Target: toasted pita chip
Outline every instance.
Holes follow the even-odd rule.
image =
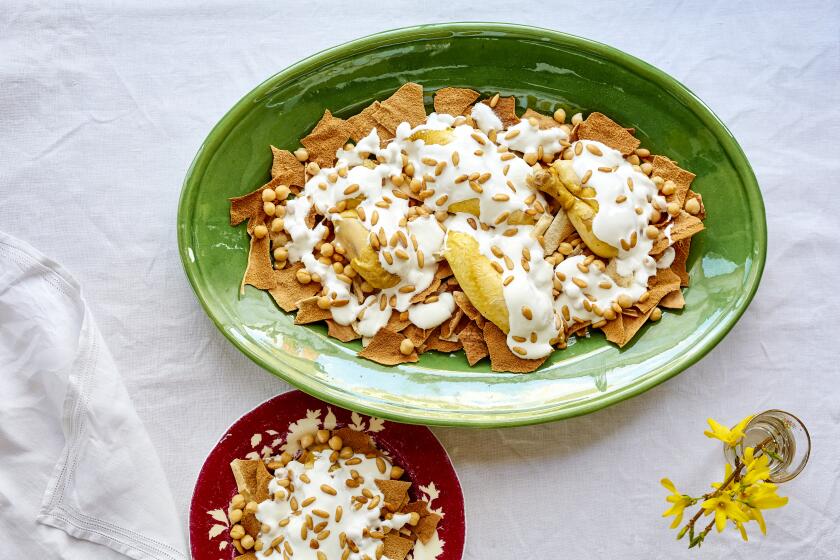
[[[456,306],[454,311],[449,320],[440,325],[440,337],[445,340],[450,340],[457,334],[456,330],[462,317],[464,316],[463,310],[459,307]]]
[[[458,291],[453,291],[453,297],[456,304],[469,318],[477,323],[479,327],[482,327],[485,320],[481,314],[473,305],[464,292]]]
[[[375,127],[381,142],[392,139],[394,135],[384,127],[377,122],[373,115],[380,109],[380,101],[375,101],[359,113],[347,119],[347,123],[350,128],[350,137],[356,142],[367,136]]]
[[[689,214],[682,210],[674,219],[670,232],[671,242],[662,232],[650,251],[650,255],[656,255],[665,250],[668,246],[684,239],[689,238],[704,229],[703,222],[698,218]]]
[[[408,495],[408,491],[411,486],[411,482],[399,480],[390,480],[375,479],[374,482],[383,495],[385,502],[395,505],[401,505]]]
[[[428,297],[433,294],[437,292],[440,286],[441,282],[440,278],[434,277],[432,282],[427,288],[413,296],[410,303],[417,303],[422,302]]]
[[[421,349],[421,353],[429,350],[433,350],[445,353],[449,353],[454,352],[462,348],[461,340],[457,339],[453,341],[442,339],[440,333],[440,327],[437,327],[428,338]]]
[[[356,453],[363,454],[376,453],[377,449],[372,439],[367,433],[346,427],[341,428],[333,431],[333,435],[337,436],[341,438],[344,446],[348,446]]]
[[[247,460],[237,459],[229,463],[236,482],[239,493],[246,497],[246,500],[261,502],[269,498],[268,484],[273,477],[261,460]]]
[[[463,114],[478,98],[480,94],[472,89],[447,87],[438,90],[435,94],[434,99],[434,108],[436,113],[441,114],[448,114],[456,117]]]
[[[350,126],[342,119],[333,117],[329,110],[325,110],[324,114],[310,134],[301,140],[301,144],[308,150],[311,161],[315,161],[321,168],[330,167],[334,164],[336,151],[344,146],[350,136]]]
[[[416,350],[407,356],[400,353],[400,344],[404,338],[401,334],[391,331],[386,328],[381,328],[360,353],[359,356],[384,365],[395,365],[410,362],[418,362],[418,356]]]
[[[624,344],[619,344],[622,346],[631,341],[648,319],[655,308],[655,306],[643,314],[637,317],[633,317],[626,315],[622,315],[625,336],[626,338]]]
[[[395,532],[387,533],[382,540],[384,547],[383,555],[389,560],[404,560],[414,544],[411,540],[399,536]]]
[[[548,213],[542,213],[536,224],[535,224],[531,233],[531,236],[536,239],[539,239],[539,237],[544,235],[553,220],[553,216]]]
[[[252,552],[250,552],[234,557],[234,560],[257,560],[257,556]]]
[[[321,289],[321,285],[316,282],[311,282],[307,284],[300,284],[297,280],[296,275],[297,271],[304,268],[302,262],[298,262],[279,270],[274,270],[276,286],[268,291],[269,293],[280,308],[286,312],[290,312],[298,309],[298,301],[312,297],[319,293]]]
[[[422,329],[410,323],[400,334],[401,334],[413,342],[416,348],[420,348],[425,342],[434,329]]]
[[[235,226],[246,220],[252,220],[264,216],[262,195],[263,187],[243,196],[228,199],[231,205],[230,210],[230,225]]]
[[[586,335],[588,331],[589,326],[591,325],[591,321],[579,322],[575,321],[571,326],[570,324],[567,334],[568,337],[575,336],[581,337]]]
[[[270,254],[270,240],[268,236],[258,239],[255,235],[251,235],[248,261],[240,289],[240,293],[244,293],[244,285],[250,285],[262,290],[270,290],[276,288],[276,280]]]
[[[430,513],[428,509],[428,503],[422,500],[417,501],[408,503],[400,509],[400,513],[417,513],[422,518]]]
[[[386,100],[380,103],[379,107],[373,112],[373,116],[377,122],[391,133],[395,133],[397,126],[402,122],[408,122],[411,127],[417,126],[426,120],[426,114],[423,96],[423,88],[418,84],[410,82],[405,84]]]
[[[448,262],[443,260],[438,263],[438,267],[435,272],[435,276],[438,280],[442,280],[453,276],[453,272]]]
[[[625,344],[626,342],[624,330],[622,314],[619,314],[615,319],[607,321],[601,328],[602,332],[604,333],[607,340],[621,346]]]
[[[401,318],[402,313],[395,310],[393,310],[391,315],[385,327],[389,330],[393,332],[398,333],[402,331],[411,324],[407,317],[405,319]]]
[[[659,306],[664,308],[671,309],[680,309],[684,308],[685,304],[685,300],[681,290],[677,289],[663,297],[659,302]]]
[[[462,344],[468,362],[471,367],[479,361],[489,355],[489,353],[482,329],[472,320],[469,324],[458,333],[458,337]]]
[[[431,513],[429,515],[423,516],[413,530],[417,535],[420,541],[424,544],[428,543],[430,539],[434,536],[438,524],[442,518],[439,514]]]
[[[326,321],[328,328],[328,336],[335,338],[343,342],[349,342],[361,338],[361,336],[353,329],[351,325],[340,325],[332,319],[327,319]]]
[[[574,227],[563,209],[558,209],[557,213],[543,236],[544,240],[544,255],[549,256],[555,252],[559,246],[561,242],[569,236],[575,231]]]
[[[520,119],[516,114],[516,101],[515,97],[512,96],[508,97],[500,97],[493,110],[497,117],[502,121],[504,128],[508,128],[519,123]],[[490,104],[490,99],[486,99],[481,102],[489,106]]]
[[[546,360],[547,356],[542,358],[534,359],[524,359],[517,356],[507,347],[507,336],[494,324],[490,321],[485,321],[483,328],[484,336],[490,357],[492,371],[500,372],[521,373],[527,373],[535,370]]]
[[[532,118],[536,119],[537,122],[540,129],[544,130],[561,126],[552,116],[542,114],[529,108],[528,108],[522,116],[521,118],[526,120]]]
[[[278,182],[271,188],[280,184],[302,187],[305,182],[305,173],[303,164],[289,151],[279,149],[271,145],[273,160],[271,171],[272,182]]]
[[[680,277],[682,287],[689,287],[690,279],[687,269],[687,259],[690,253],[691,239],[690,237],[677,242],[673,245],[675,252],[675,256],[670,268],[676,274]]]
[[[243,515],[239,523],[242,526],[246,533],[255,539],[257,539],[261,530],[261,523],[257,518],[255,513],[249,512],[243,512]]]
[[[365,432],[354,430],[348,427],[343,427],[333,432],[332,434],[341,438],[344,446],[349,446],[355,453],[366,454],[377,451],[373,441]]]
[[[310,210],[305,219],[305,223],[309,229],[313,229],[318,221],[319,214],[317,212],[316,208],[313,206]]]
[[[308,324],[321,321],[332,318],[332,312],[328,309],[321,309],[317,304],[318,297],[310,297],[297,302],[298,310],[295,320],[295,325]]]
[[[623,155],[628,155],[634,152],[636,148],[640,145],[640,141],[632,135],[625,129],[603,114],[598,112],[592,112],[577,128],[577,138],[584,140],[591,140],[598,141],[621,152]]]
[[[651,176],[661,176],[665,181],[670,180],[675,183],[676,188],[674,193],[665,197],[667,202],[677,202],[681,208],[686,200],[686,196],[691,184],[695,178],[694,174],[679,167],[675,162],[664,156],[659,155],[655,155],[651,161],[652,167],[652,171]]]
[[[643,302],[638,302],[634,305],[640,312],[644,314],[659,304],[660,300],[668,294],[680,288],[680,277],[670,269],[660,269],[655,276],[649,279],[648,284],[648,298]]]

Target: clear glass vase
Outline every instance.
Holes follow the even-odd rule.
[[[784,411],[772,409],[758,414],[752,418],[745,428],[745,436],[740,443],[733,447],[724,444],[724,453],[727,460],[734,468],[736,460],[741,458],[745,448],[758,446],[764,442],[764,449],[770,457],[769,463],[770,473],[769,481],[776,484],[786,482],[797,476],[807,463],[810,452],[810,436],[804,424],[795,416]]]

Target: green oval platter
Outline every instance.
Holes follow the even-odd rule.
[[[199,150],[185,180],[178,210],[178,242],[183,265],[200,303],[224,335],[255,363],[303,390],[326,401],[367,414],[410,423],[486,427],[518,425],[550,421],[595,411],[647,390],[694,364],[723,338],[745,310],[758,287],[766,256],[766,223],[760,190],[744,153],[721,121],[689,90],[657,68],[608,46],[550,30],[496,23],[453,23],[420,26],[379,33],[318,53],[274,75],[245,96],[215,126]],[[684,292],[687,307],[680,312],[666,312],[660,322],[647,324],[623,350],[608,344],[599,331],[554,354],[533,374],[496,374],[485,361],[470,369],[463,354],[426,353],[418,363],[388,368],[357,357],[359,342],[344,344],[327,337],[324,327],[294,326],[293,317],[277,308],[268,294],[249,287],[240,298],[239,286],[247,258],[248,239],[244,227],[229,227],[227,198],[250,192],[269,179],[270,144],[293,151],[326,109],[346,118],[375,100],[385,98],[407,80],[423,84],[429,109],[434,90],[447,86],[469,87],[487,94],[515,95],[520,113],[526,106],[549,114],[561,106],[569,114],[598,110],[630,128],[652,152],[667,155],[697,175],[693,188],[701,193],[708,213],[705,231],[695,236],[688,265],[692,283]]]

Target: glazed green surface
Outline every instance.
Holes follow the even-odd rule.
[[[499,24],[466,23],[424,26],[387,32],[324,51],[277,74],[244,97],[211,132],[189,170],[182,193],[178,217],[179,246],[184,267],[201,304],[225,335],[251,359],[289,382],[322,399],[370,414],[408,422],[449,425],[494,426],[542,422],[590,412],[641,392],[678,373],[708,352],[729,330],[750,302],[762,273],[766,247],[766,225],[760,192],[745,156],[726,128],[692,93],[664,73],[628,55],[593,42],[547,30]],[[423,84],[430,111],[433,91],[446,86],[470,87],[487,94],[515,95],[520,113],[527,107],[548,113],[561,106],[569,114],[599,110],[627,127],[634,127],[644,147],[674,159],[697,176],[693,188],[702,194],[708,215],[705,231],[695,236],[688,264],[692,285],[684,290],[686,309],[665,314],[659,323],[647,324],[630,344],[619,350],[597,333],[553,354],[536,373],[522,375],[492,373],[486,360],[471,369],[462,354],[425,353],[418,363],[389,368],[358,358],[359,343],[344,344],[327,337],[323,327],[301,327],[275,306],[268,294],[249,287],[241,298],[237,293],[247,258],[248,238],[244,227],[229,227],[227,198],[250,192],[269,179],[270,145],[294,150],[327,108],[340,117],[350,116],[376,99],[384,99],[407,80]]]

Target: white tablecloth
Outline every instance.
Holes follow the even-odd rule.
[[[399,2],[203,2],[190,7],[158,0],[146,0],[130,6],[117,3],[2,2],[0,9],[0,229],[23,239],[64,265],[79,280],[137,409],[160,456],[185,524],[191,489],[204,456],[232,419],[288,386],[251,363],[223,338],[202,312],[182,272],[176,249],[176,207],[182,178],[202,139],[226,110],[256,84],[288,64],[331,45],[380,30],[417,23],[460,20],[509,21],[556,28],[611,44],[668,71],[703,98],[731,128],[752,162],[765,196],[770,234],[767,268],[755,301],[728,337],[702,362],[651,392],[593,415],[548,425],[506,430],[435,429],[460,473],[468,509],[467,558],[689,558],[659,515],[666,508],[659,478],[666,475],[690,490],[721,476],[721,450],[702,435],[707,415],[729,422],[749,413],[777,406],[803,417],[813,436],[812,462],[799,478],[780,490],[792,499],[788,507],[767,513],[768,536],[740,545],[736,535],[712,536],[704,547],[710,557],[836,558],[840,544],[840,387],[837,279],[840,275],[840,155],[840,4],[792,1],[774,9],[768,2],[580,2],[552,9],[551,4],[497,1]]]

